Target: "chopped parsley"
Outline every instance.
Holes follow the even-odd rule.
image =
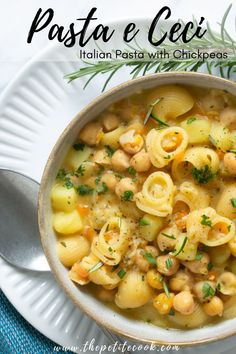
[[[192,123],[196,120],[198,119],[195,117],[191,117],[187,119],[186,124],[189,125]]]
[[[216,174],[212,172],[208,165],[205,165],[203,168],[199,169],[198,169],[194,167],[191,171],[193,178],[200,184],[206,184],[216,176]]]
[[[130,175],[135,176],[136,176],[137,171],[131,166],[127,169],[127,170]]]
[[[156,260],[151,253],[145,252],[147,253],[143,253],[145,254],[143,255],[150,264],[157,265],[157,261]]]
[[[133,191],[129,190],[127,190],[127,192],[126,190],[121,198],[122,201],[128,201],[132,200],[132,199],[134,195]]]
[[[114,265],[111,270],[111,272],[114,272],[119,266],[119,264],[115,265]]]
[[[201,223],[203,225],[210,227],[212,227],[212,222],[208,216],[204,214],[200,217],[202,218]]]
[[[78,194],[82,196],[88,195],[92,194],[94,190],[93,188],[86,184],[82,184],[78,186],[77,189]]]
[[[227,150],[227,152],[230,152],[236,154],[236,150],[234,149],[229,149],[231,150]]]
[[[231,202],[232,207],[233,205],[233,208],[236,208],[236,198],[231,198],[230,200]]]
[[[66,248],[67,247],[65,242],[63,241],[61,241],[60,244]]]
[[[77,151],[83,151],[85,147],[85,144],[83,143],[77,143],[73,145],[73,148]]]
[[[56,177],[57,179],[64,180],[67,174],[66,170],[63,168],[59,170]]]
[[[123,279],[126,273],[126,272],[123,268],[121,269],[120,269],[118,273],[117,273],[121,280],[122,279]]]
[[[203,257],[203,253],[198,251],[196,255],[195,260],[200,261],[202,258]]]
[[[176,239],[174,235],[170,235],[162,232],[161,234],[166,237],[170,239],[176,240],[174,239]]]
[[[91,273],[97,270],[103,266],[103,262],[101,261],[100,261],[97,263],[90,269],[89,270],[88,272]]]
[[[203,299],[207,299],[205,298],[211,297],[215,295],[215,290],[213,289],[209,283],[204,283],[202,287]]]
[[[65,181],[64,186],[68,189],[70,189],[74,187],[73,183],[72,182],[68,177]]]
[[[185,246],[188,240],[187,236],[186,238],[185,236],[182,244],[179,249],[179,250],[176,251],[173,255],[173,256],[177,256],[178,255],[182,252],[183,252]]]
[[[164,155],[164,159],[170,159],[171,157],[171,155],[169,154],[165,156]]]
[[[213,263],[211,262],[209,262],[207,266],[208,271],[210,271],[213,267]]]
[[[109,145],[105,145],[106,152],[109,157],[112,157],[115,151],[114,152],[114,148],[113,150]]]
[[[218,283],[216,288],[218,292],[219,291],[221,290],[221,285],[222,284]]]
[[[108,248],[109,252],[113,252],[113,249],[110,247]]]
[[[169,269],[172,267],[173,263],[171,259],[169,258],[168,258],[165,263],[166,264],[166,268]]]
[[[82,164],[77,168],[77,169],[75,173],[75,174],[77,177],[82,176],[84,176],[85,168]]]
[[[99,195],[102,194],[106,193],[108,191],[108,187],[107,187],[106,183],[102,182],[101,184],[97,186],[96,191]]]
[[[97,177],[96,176],[95,183],[97,185],[98,185],[100,181],[102,176],[101,175]]]
[[[170,316],[174,316],[175,314],[175,313],[174,309],[171,309],[169,313]]]
[[[143,218],[142,217],[139,221],[139,226],[145,226],[150,225],[150,222],[147,220]]]

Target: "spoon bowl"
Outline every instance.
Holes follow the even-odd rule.
[[[50,269],[42,248],[38,229],[37,208],[37,203],[39,184],[28,177],[22,174],[8,170],[0,169],[0,241],[1,245],[0,250],[0,255],[7,261],[15,266],[30,270],[39,271],[49,271]]]

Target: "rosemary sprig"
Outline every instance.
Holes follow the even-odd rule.
[[[174,50],[181,48],[192,53],[199,49],[201,53],[217,52],[223,50],[227,52],[228,56],[227,60],[215,59],[177,59],[173,57],[167,60],[151,59],[148,55],[148,51],[142,48],[136,43],[136,47],[127,46],[133,50],[144,53],[144,59],[136,60],[131,59],[125,60],[108,60],[93,62],[85,62],[87,66],[82,67],[74,72],[66,75],[65,77],[70,82],[76,79],[86,76],[89,77],[84,87],[85,88],[97,75],[104,74],[108,75],[103,86],[102,91],[104,91],[112,78],[121,68],[126,67],[131,68],[130,74],[132,78],[136,78],[138,76],[142,76],[148,73],[152,73],[174,71],[198,71],[204,68],[211,74],[215,71],[219,71],[220,76],[229,78],[234,73],[236,73],[236,40],[226,31],[226,25],[227,19],[232,7],[232,3],[227,9],[221,20],[218,24],[220,27],[220,32],[216,33],[212,30],[209,23],[207,23],[207,32],[205,36],[200,39],[194,38],[187,44],[178,39],[175,45],[167,41],[158,46],[158,51],[165,50],[173,53]],[[193,35],[198,22],[193,17],[194,28],[189,30],[189,35]],[[163,28],[159,32],[164,33]],[[182,23],[184,21],[178,21]]]

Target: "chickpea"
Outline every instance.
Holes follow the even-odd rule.
[[[116,195],[122,199],[123,196],[126,191],[130,191],[134,193],[133,194],[137,193],[137,187],[136,185],[131,178],[127,177],[122,179],[116,184],[115,191]]]
[[[226,169],[230,175],[236,176],[236,154],[232,153],[229,152],[224,155],[224,161],[223,159],[224,165]]]
[[[157,239],[157,243],[160,250],[163,251],[167,250],[169,251],[174,250],[176,244],[176,240],[179,233],[178,229],[176,225],[171,226],[173,227],[169,227],[164,229],[158,234]]]
[[[107,113],[107,114],[103,116],[102,121],[103,126],[106,132],[107,132],[111,131],[115,129],[119,126],[120,120],[118,116],[114,114],[110,113]]]
[[[182,264],[192,272],[198,274],[207,274],[208,272],[208,265],[210,261],[210,258],[208,254],[206,253],[202,253],[202,256],[200,260],[186,261],[182,262]]]
[[[150,253],[155,259],[158,255],[158,250],[153,246],[145,246],[145,248],[143,249],[138,249],[135,257],[135,261],[140,270],[144,272],[147,272],[151,266],[151,265],[145,257],[144,254],[146,253]]]
[[[169,280],[169,286],[172,291],[179,292],[184,290],[188,290],[192,287],[193,283],[193,280],[191,275],[181,270],[179,270],[175,275],[174,277]]]
[[[141,271],[146,272],[148,271],[150,267],[150,263],[148,261],[144,256],[144,250],[142,249],[138,249],[136,253],[135,260],[135,262],[138,267]]]
[[[222,294],[233,296],[231,295],[236,295],[236,275],[231,272],[223,272],[219,277],[217,281],[217,287]]]
[[[209,281],[200,281],[196,283],[193,288],[194,293],[201,303],[207,301],[212,298],[215,294],[216,289],[216,285],[215,282]]]
[[[163,289],[163,284],[162,280],[163,276],[158,272],[154,269],[152,269],[147,272],[147,281],[149,285],[153,288],[160,290]]]
[[[129,130],[120,136],[119,140],[120,144],[124,150],[125,151],[130,154],[135,154],[141,150],[143,146],[144,142],[144,141],[143,137],[139,134],[136,134],[135,130],[131,129],[132,130]]]
[[[222,316],[224,307],[223,301],[218,297],[216,296],[214,296],[210,301],[203,304],[203,308],[207,315],[212,316]]]
[[[112,165],[115,171],[121,172],[126,171],[129,166],[130,168],[130,159],[129,155],[124,152],[123,150],[120,149],[116,150],[111,159]]]
[[[195,308],[195,303],[193,297],[193,296],[190,291],[181,291],[181,292],[174,296],[173,303],[173,305],[174,309],[182,314],[187,315],[193,313]]]
[[[156,258],[159,254],[159,252],[157,248],[153,246],[149,245],[145,246],[145,249],[146,253],[151,253],[154,258]]]
[[[93,157],[93,162],[98,163],[96,164],[102,165],[104,166],[109,165],[111,164],[111,160],[110,158],[105,150],[106,149],[101,149],[97,151],[96,151]]]
[[[101,182],[105,183],[107,185],[108,189],[114,191],[117,183],[118,182],[116,177],[115,176],[112,172],[107,172],[103,174],[101,178]]]
[[[170,311],[173,305],[174,294],[172,293],[170,293],[169,298],[165,293],[161,293],[155,297],[153,301],[153,305],[161,315],[164,315],[169,314]]]
[[[143,149],[137,153],[131,158],[130,163],[133,168],[138,172],[145,172],[149,170],[151,166],[151,162],[149,156],[149,154]]]
[[[179,265],[179,260],[174,257],[170,255],[164,255],[157,257],[157,268],[160,273],[165,275],[170,276],[174,274],[178,271]]]
[[[87,124],[86,124],[84,128],[81,131],[79,135],[79,138],[85,143],[90,146],[92,146],[97,145],[100,141],[103,135],[102,127],[100,123],[98,122],[91,122]]]
[[[226,108],[220,112],[220,117],[219,115],[220,121],[224,126],[226,126],[231,129],[236,129],[236,109],[228,107]]]

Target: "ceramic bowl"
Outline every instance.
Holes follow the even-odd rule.
[[[79,287],[68,278],[68,270],[62,265],[57,256],[56,249],[56,236],[52,227],[52,212],[50,204],[50,192],[58,170],[62,163],[67,152],[76,139],[82,127],[97,116],[107,107],[113,103],[140,90],[152,88],[168,84],[181,84],[226,90],[236,96],[236,84],[227,80],[209,75],[196,73],[177,72],[150,75],[129,81],[116,87],[101,95],[80,111],[63,132],[52,151],[47,162],[42,178],[39,195],[39,225],[42,243],[47,258],[52,271],[57,281],[65,291],[74,303],[99,324],[118,334],[137,341],[150,343],[161,344],[193,345],[223,339],[236,333],[236,318],[198,329],[179,330],[162,328],[143,322],[133,320],[115,312],[97,299],[87,291],[86,287]]]

